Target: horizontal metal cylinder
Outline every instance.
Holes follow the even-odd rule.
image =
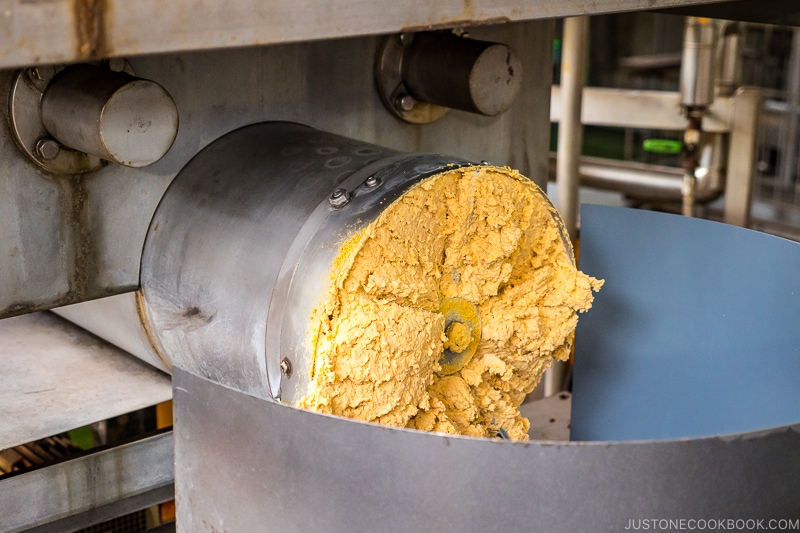
[[[402,77],[409,94],[418,101],[490,116],[500,114],[511,106],[519,91],[522,83],[522,65],[516,54],[507,45],[462,38],[446,33],[418,33],[407,47],[402,58]]]
[[[228,133],[202,150],[175,178],[155,213],[144,246],[141,274],[144,316],[155,343],[171,364],[232,388],[264,398],[278,398],[291,404],[306,394],[312,360],[306,341],[309,320],[330,280],[330,269],[342,242],[377,218],[391,202],[424,177],[468,162],[437,155],[406,154],[291,123],[270,122],[253,125]],[[293,371],[281,372],[284,358]]]
[[[178,130],[178,114],[176,105],[165,89],[153,81],[140,79],[123,72],[115,72],[91,65],[81,64],[66,68],[52,80],[43,94],[41,106],[42,122],[50,134],[63,145],[128,167],[141,167],[154,163],[163,157],[173,144]]]
[[[589,157],[582,157],[579,169],[581,184],[600,189],[617,191],[636,199],[658,201],[680,201],[683,176],[683,169],[671,167]],[[709,202],[719,197],[723,190],[722,179],[715,170],[709,170],[708,173],[698,178],[695,200],[699,202]],[[555,180],[555,157],[550,157],[550,180]]]

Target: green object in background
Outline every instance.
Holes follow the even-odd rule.
[[[68,431],[68,435],[70,439],[76,446],[82,450],[88,450],[94,447],[94,435],[91,426],[83,426],[85,427],[78,428]]]
[[[680,154],[683,146],[681,141],[664,139],[648,139],[643,142],[643,149],[647,152],[662,154],[669,154],[671,155]]]

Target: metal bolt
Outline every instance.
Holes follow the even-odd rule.
[[[371,176],[366,179],[365,184],[366,188],[374,188],[381,184],[381,179],[374,176]]]
[[[402,111],[406,112],[410,112],[415,106],[417,102],[412,96],[408,95],[403,95],[398,97],[395,103],[397,108]]]
[[[283,358],[280,363],[280,369],[282,374],[288,378],[290,378],[292,374],[292,364],[288,358]]]
[[[51,65],[40,66],[34,67],[28,70],[29,75],[32,79],[40,81],[49,81],[55,74],[55,67]]]
[[[490,162],[486,160],[482,160],[480,163],[481,165],[486,166],[490,166],[491,164]]]
[[[407,46],[411,44],[413,42],[414,38],[414,33],[405,32],[400,34],[400,41],[403,46]]]
[[[125,59],[121,58],[112,58],[108,60],[107,65],[109,69],[115,72],[120,72],[124,71],[127,65]]]
[[[60,146],[57,141],[49,138],[42,138],[37,141],[35,148],[37,155],[42,159],[48,161],[55,159],[60,154]]]
[[[331,206],[337,209],[341,208],[345,206],[350,202],[351,198],[351,194],[347,190],[342,188],[338,188],[331,194],[329,198],[329,202]]]

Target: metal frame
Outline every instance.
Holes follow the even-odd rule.
[[[651,9],[655,6],[652,0],[539,0],[533,2],[522,0],[440,0],[430,3],[421,3],[416,0],[388,0],[368,2],[353,0],[337,0],[322,7],[313,0],[273,0],[265,2],[226,2],[219,0],[182,1],[165,3],[159,0],[142,0],[134,2],[110,2],[103,0],[57,0],[44,3],[0,0],[0,35],[7,36],[0,43],[0,68],[46,63],[66,63],[104,57],[283,43],[418,30],[501,23],[523,20]],[[690,6],[720,0],[659,0],[658,7]]]
[[[170,431],[37,470],[0,479],[0,532],[13,533],[47,525],[41,531],[72,531],[163,502],[173,498],[173,435]]]
[[[750,207],[756,158],[758,121],[761,113],[762,91],[756,88],[741,88],[733,96],[716,98],[704,117],[703,126],[705,132],[727,134],[729,138],[727,154],[727,159],[724,163],[726,181],[724,222],[747,227],[750,219]],[[680,111],[680,93],[660,91],[638,91],[598,88],[584,88],[583,96],[582,123],[590,125],[683,131],[686,127],[686,120]],[[554,86],[551,92],[550,122],[558,122],[561,118],[561,87]],[[632,185],[630,171],[616,181],[610,173],[616,162],[605,159],[602,164],[607,178],[604,183],[620,181],[619,186],[622,190]],[[583,179],[596,177],[598,158],[582,158],[580,170]],[[636,185],[642,189],[648,187],[647,177],[643,175]],[[654,170],[666,179],[671,179],[663,169],[643,169]],[[676,175],[676,191],[681,187]],[[663,184],[657,184],[657,188],[664,190]]]
[[[4,370],[0,381],[0,450],[23,444],[154,405],[172,399],[169,376],[131,357],[126,353],[69,322],[50,313],[42,312],[0,321],[0,361]]]
[[[544,127],[548,111],[546,96],[551,80],[553,22],[545,20],[471,28],[471,38],[503,43],[518,51],[525,73],[523,88],[509,111],[493,118],[454,111],[434,123],[421,126],[404,123],[385,110],[375,88],[372,68],[381,38],[373,37],[143,57],[129,58],[136,75],[159,83],[173,96],[180,113],[180,129],[174,145],[163,159],[139,170],[110,163],[98,172],[77,176],[48,175],[21,153],[7,128],[0,128],[0,241],[8,252],[0,255],[0,316],[10,316],[132,291],[138,287],[141,253],[148,226],[157,205],[173,178],[201,148],[228,132],[247,124],[269,120],[295,121],[353,138],[408,152],[434,152],[515,167],[541,184],[546,180],[548,129]],[[0,72],[0,94],[11,86],[15,72]]]

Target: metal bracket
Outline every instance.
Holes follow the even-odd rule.
[[[389,36],[380,44],[377,52],[374,72],[376,85],[380,97],[387,109],[400,119],[413,124],[425,124],[433,122],[441,118],[448,112],[449,108],[418,101],[411,96],[403,82],[402,75],[403,49],[412,43],[414,37],[414,33],[403,33]]]
[[[81,152],[65,146],[54,139],[44,126],[41,116],[41,107],[42,97],[49,83],[66,66],[62,65],[50,65],[29,68],[19,71],[11,85],[9,97],[9,123],[14,140],[23,153],[34,163],[48,172],[68,175],[81,174],[98,171],[108,163],[99,157]],[[95,63],[117,72],[124,72],[133,75],[130,64],[122,58],[115,58],[99,63]]]

